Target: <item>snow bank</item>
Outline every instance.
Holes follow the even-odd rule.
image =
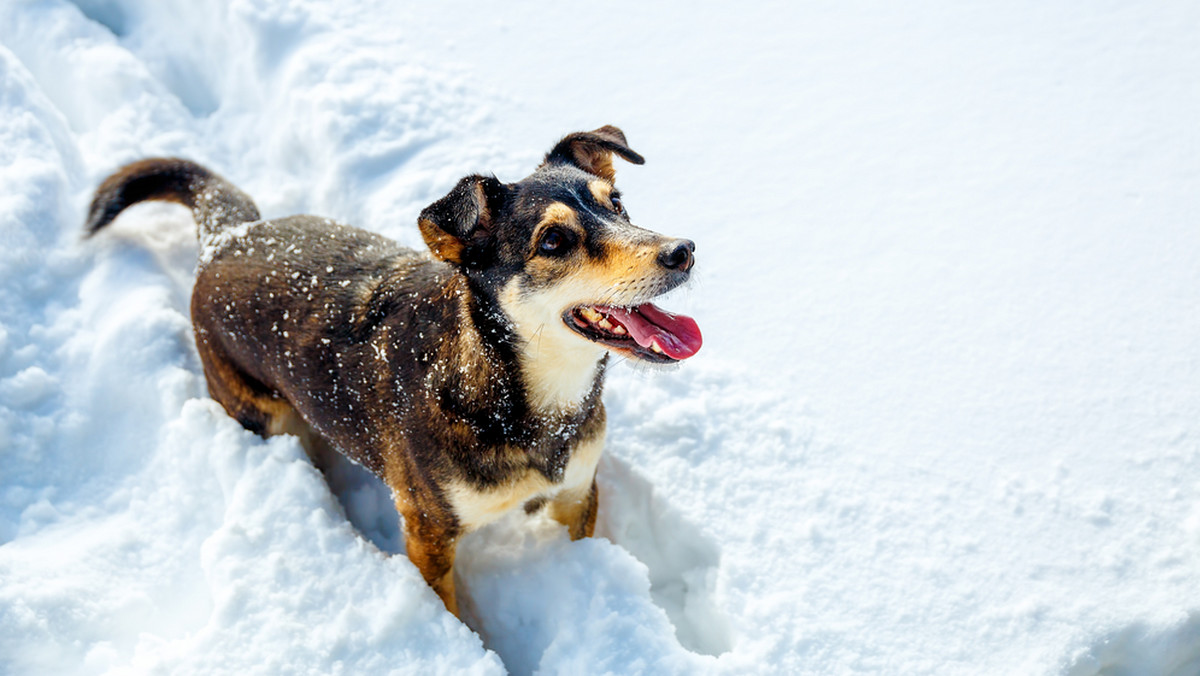
[[[495,15],[458,1],[430,7],[267,0],[17,0],[0,5],[0,547],[0,673],[561,673],[1200,674],[1200,394],[1200,232],[1196,228],[1200,102],[1191,65],[1200,61],[1200,20],[1188,3],[1141,7],[896,7],[863,1],[823,7],[763,2],[726,17],[675,5],[585,8],[517,2]],[[245,189],[268,215],[318,212],[419,246],[415,214],[471,171],[519,179],[562,132],[618,123],[650,164],[618,170],[635,222],[698,240],[698,284],[669,303],[699,317],[706,351],[669,374],[614,368],[606,394],[610,425],[597,538],[575,543],[547,520],[514,517],[464,540],[458,564],[466,625],[449,616],[406,558],[386,488],[347,462],[325,481],[290,437],[264,441],[244,431],[206,397],[186,311],[196,250],[188,215],[175,207],[138,206],[97,239],[81,241],[83,211],[94,185],[118,164],[147,155],[180,154],[206,163]]]

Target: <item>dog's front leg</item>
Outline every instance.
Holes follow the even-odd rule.
[[[549,501],[548,512],[550,517],[566,526],[572,540],[593,536],[598,505],[598,493],[594,477],[590,483],[577,488],[565,489]]]
[[[432,514],[410,505],[397,502],[397,506],[404,518],[405,543],[408,557],[419,570],[427,583],[438,594],[447,609],[457,617],[458,611],[454,579],[454,563],[458,533],[458,528],[447,515]]]

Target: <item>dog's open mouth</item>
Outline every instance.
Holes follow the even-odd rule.
[[[702,338],[698,325],[692,318],[663,311],[652,304],[645,304],[628,308],[597,305],[578,306],[567,312],[564,318],[566,324],[588,339],[615,350],[626,352],[639,359],[659,363],[669,363],[689,358],[698,352],[702,344]]]

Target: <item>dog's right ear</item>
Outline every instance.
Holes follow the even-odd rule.
[[[421,233],[427,245],[436,258],[459,266],[467,260],[469,251],[474,246],[486,243],[491,238],[493,218],[503,204],[505,197],[505,186],[494,177],[474,175],[464,178],[445,196],[422,210],[418,222]]]
[[[613,153],[638,166],[645,163],[644,158],[629,147],[625,136],[622,130],[612,125],[607,125],[590,132],[577,132],[568,135],[558,142],[546,156],[542,166],[564,163],[570,164],[613,183],[615,175],[612,159]]]

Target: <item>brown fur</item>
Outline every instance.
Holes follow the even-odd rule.
[[[632,226],[623,210],[614,209],[612,154],[641,164],[618,128],[568,135],[554,147],[534,175],[508,185],[489,177],[470,176],[422,212],[417,224],[432,256],[405,249],[377,235],[309,215],[262,221],[251,200],[221,177],[187,160],[151,159],[125,166],[100,185],[88,216],[88,233],[102,229],[126,207],[144,199],[170,199],[193,208],[205,253],[198,268],[191,306],[197,346],[211,396],[245,427],[262,435],[297,433],[311,445],[328,445],[380,476],[391,488],[404,524],[408,555],[451,612],[458,613],[453,570],[457,539],[521,506],[531,513],[543,508],[576,539],[593,534],[599,497],[593,475],[604,443],[605,413],[600,398],[607,349],[565,326],[564,311],[583,303],[634,304],[687,281],[687,267],[662,262],[681,242]],[[570,248],[548,252],[548,235],[561,236]]]

